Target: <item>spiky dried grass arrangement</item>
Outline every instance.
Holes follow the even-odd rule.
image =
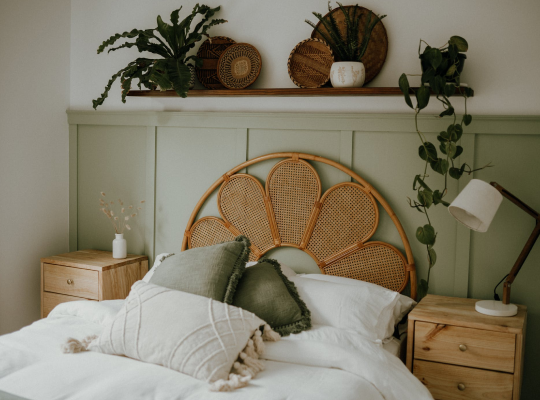
[[[114,228],[116,234],[123,234],[125,229],[130,230],[132,229],[128,222],[129,221],[137,216],[139,211],[142,210],[142,206],[145,202],[145,200],[140,201],[140,205],[136,207],[132,205],[124,207],[124,202],[120,199],[118,199],[118,204],[113,201],[108,201],[105,199],[106,195],[104,192],[100,192],[101,196],[99,199],[100,209],[109,219]],[[117,211],[115,214],[115,208]]]

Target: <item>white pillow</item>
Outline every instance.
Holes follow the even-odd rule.
[[[152,267],[143,278],[142,281],[148,283],[153,275],[155,271],[164,260],[169,257],[175,255],[175,253],[160,253],[156,258]]]
[[[355,286],[360,289],[364,287],[369,287],[374,290],[389,291],[398,295],[398,301],[393,309],[393,313],[394,319],[392,325],[392,335],[395,327],[412,309],[418,303],[409,297],[382,287],[378,285],[360,280],[330,275],[318,274],[307,274],[302,276],[307,278]]]
[[[289,267],[285,265],[284,265],[278,261],[278,262],[280,265],[281,270],[284,276],[286,276],[288,278],[292,277],[297,275],[298,274]],[[258,261],[250,262],[246,263],[246,268],[251,267],[255,265],[260,261],[263,261],[263,259],[262,259]]]
[[[382,341],[391,337],[394,331],[396,319],[403,313],[403,309],[408,303],[411,307],[415,301],[403,299],[399,293],[386,289],[374,284],[345,278],[319,274],[311,274],[307,275],[299,275],[289,278],[296,286],[301,298],[306,304],[311,313],[312,324],[331,326],[336,328],[356,331],[372,341]]]
[[[89,344],[88,349],[106,354],[121,355],[146,362],[160,365],[210,383],[221,379],[225,380],[229,379],[229,374],[239,355],[247,345],[252,335],[256,339],[261,336],[259,328],[266,323],[253,314],[242,309],[201,296],[169,289],[149,283],[138,281],[134,285],[123,307],[109,326],[105,327],[100,337]]]

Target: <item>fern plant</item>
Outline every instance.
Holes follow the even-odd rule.
[[[345,35],[340,31],[331,6],[331,2],[329,0],[328,5],[328,21],[322,14],[315,12],[312,13],[320,22],[327,32],[324,32],[314,23],[308,20],[304,21],[316,30],[333,51],[335,56],[338,61],[356,61],[361,62],[370,40],[371,34],[374,28],[379,21],[386,17],[386,15],[375,15],[370,11],[367,15],[362,40],[358,44],[358,35],[362,14],[360,9],[357,4],[351,10],[344,7],[341,3],[337,3],[345,18],[346,27],[346,31]]]
[[[122,102],[125,103],[127,94],[131,88],[132,81],[137,78],[139,90],[143,86],[148,89],[152,89],[159,85],[162,90],[173,89],[181,97],[187,97],[191,75],[190,66],[202,64],[202,60],[194,55],[187,56],[188,52],[205,36],[209,37],[208,32],[212,26],[228,22],[222,19],[210,20],[220,9],[220,7],[212,8],[206,5],[196,4],[191,13],[181,22],[178,17],[182,7],[172,12],[170,17],[171,25],[165,22],[158,15],[156,28],[143,30],[135,29],[131,31],[113,35],[99,46],[97,53],[101,53],[108,47],[114,45],[120,38],[135,39],[135,41],[127,41],[119,46],[110,48],[108,52],[114,51],[124,48],[136,47],[139,52],[148,52],[160,56],[161,58],[149,58],[141,57],[137,58],[112,76],[100,97],[92,101],[94,110],[105,101],[112,86],[116,79],[120,78],[122,91]],[[192,31],[191,24],[197,15],[202,15],[202,20],[196,24]]]

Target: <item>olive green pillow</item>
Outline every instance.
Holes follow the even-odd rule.
[[[172,289],[208,297],[221,302],[231,304],[239,280],[243,273],[250,254],[250,241],[244,236],[237,236],[234,241],[222,243],[211,246],[194,248],[166,258],[155,271],[150,280],[151,283]]]
[[[232,304],[255,314],[266,322],[277,332],[282,336],[286,336],[292,333],[297,333],[311,328],[311,314],[305,303],[301,299],[294,284],[284,276],[277,261],[269,259],[264,259],[254,266],[246,269],[239,282]]]

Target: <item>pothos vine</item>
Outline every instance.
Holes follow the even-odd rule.
[[[444,199],[448,192],[448,177],[458,180],[465,174],[469,174],[490,166],[490,164],[473,170],[466,162],[459,166],[458,159],[465,149],[459,144],[463,133],[463,127],[469,125],[472,121],[472,117],[467,110],[467,98],[473,96],[473,90],[469,87],[460,86],[460,77],[463,70],[468,44],[464,38],[457,36],[452,36],[449,41],[439,48],[430,47],[425,41],[421,40],[418,51],[422,69],[421,80],[421,86],[416,90],[410,89],[407,74],[402,74],[399,80],[399,86],[404,95],[405,101],[415,112],[415,126],[418,137],[421,143],[417,152],[424,163],[423,173],[415,175],[412,188],[418,193],[415,200],[408,199],[410,206],[426,216],[427,223],[417,228],[416,233],[417,241],[426,246],[428,265],[427,279],[421,279],[418,288],[418,298],[420,299],[426,295],[429,288],[430,273],[437,260],[437,254],[434,248],[437,234],[432,224],[428,211],[430,207],[440,204],[447,207],[451,204]],[[418,117],[420,112],[428,105],[432,92],[445,109],[437,116],[441,118],[448,116],[453,118],[452,123],[437,136],[441,158],[435,145],[429,141],[419,128]],[[429,177],[428,166],[437,173],[444,176],[444,189],[432,190],[425,180]],[[450,99],[457,92],[464,100],[464,114],[459,123]],[[414,108],[409,92],[413,90],[416,100],[416,106]],[[427,47],[421,52],[423,42]]]

